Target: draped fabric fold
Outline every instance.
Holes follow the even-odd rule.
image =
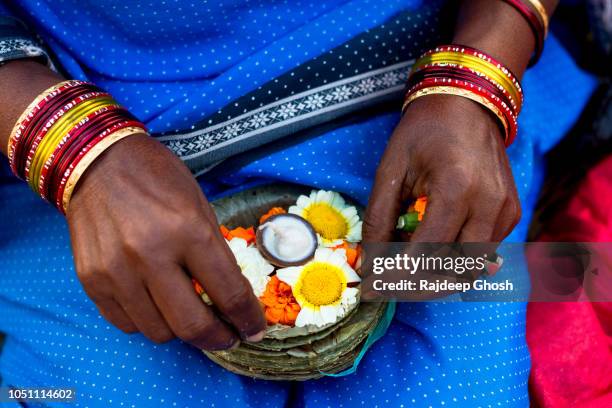
[[[439,31],[442,6],[433,1],[429,6],[416,12],[406,11],[397,14],[389,20],[310,60],[232,101],[215,113],[193,125],[189,131],[164,132],[159,139],[184,160],[194,173],[199,174],[210,165],[228,157],[297,133],[309,130],[362,110],[390,103],[390,111],[397,111],[405,89],[405,84],[413,62],[421,53],[442,41],[449,34]]]
[[[153,134],[185,161],[194,174],[200,174],[221,160],[302,131],[333,122],[354,112],[390,102],[399,103],[412,62],[423,52],[441,41],[453,25],[451,20],[442,24],[442,15],[452,19],[452,13],[442,13],[444,8],[455,8],[442,1],[392,1],[377,5],[365,0],[354,0],[346,2],[331,2],[307,18],[286,29],[285,36],[275,41],[268,40],[246,49],[240,40],[234,40],[235,50],[229,49],[223,36],[213,36],[209,39],[186,39],[184,57],[193,64],[184,75],[181,68],[171,69],[178,61],[163,55],[164,46],[148,48],[150,72],[141,79],[138,72],[117,71],[117,66],[132,63],[133,53],[143,55],[143,43],[148,44],[146,38],[121,39],[127,43],[123,55],[104,65],[121,44],[112,44],[106,33],[99,34],[100,50],[86,49],[74,54],[80,46],[78,38],[69,38],[67,33],[84,23],[91,30],[96,26],[86,19],[95,17],[84,4],[80,7],[88,11],[79,15],[81,23],[63,20],[51,12],[47,13],[40,34],[62,62],[62,70],[72,77],[92,81],[106,89],[149,126]],[[149,89],[157,93],[159,89],[155,84],[163,88],[164,98],[157,106],[141,109]],[[38,5],[39,12],[20,16],[34,28],[43,23],[40,16],[46,6]],[[246,8],[234,11],[239,15],[254,15]],[[204,57],[208,52],[215,59],[213,68]],[[258,26],[254,21],[248,25],[252,31]],[[206,99],[211,94],[218,94],[219,98]],[[218,13],[227,12],[222,3]],[[344,27],[337,24],[342,18]]]

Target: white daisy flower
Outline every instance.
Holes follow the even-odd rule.
[[[315,191],[313,190],[309,196],[300,195],[295,205],[290,207],[287,212],[298,215],[307,220],[311,224],[318,235],[322,245],[328,247],[334,247],[342,244],[344,240],[351,242],[357,242],[361,241],[362,222],[359,217],[357,210],[354,206],[348,206],[342,196],[336,192],[323,190]]]
[[[274,271],[274,267],[266,261],[256,247],[252,246],[248,246],[246,240],[239,238],[234,238],[230,241],[227,241],[230,248],[243,274],[252,286],[254,294],[258,297],[264,293],[267,284],[270,279],[269,275]]]
[[[296,327],[303,327],[309,325],[315,325],[319,327],[329,324],[333,324],[346,315],[351,308],[357,301],[359,289],[346,286],[350,283],[361,282],[360,276],[348,265],[345,250],[334,250],[327,248],[318,248],[313,260],[304,265],[277,270],[277,277],[282,281],[290,285],[294,296],[301,308],[295,323]]]

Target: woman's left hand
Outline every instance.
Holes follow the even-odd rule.
[[[418,99],[411,104],[392,135],[378,169],[364,222],[364,242],[390,242],[394,240],[397,217],[405,212],[411,199],[421,196],[428,196],[426,215],[410,240],[415,242],[498,242],[508,235],[520,219],[520,204],[499,127],[494,117],[475,102],[457,96],[443,95],[430,95]]]

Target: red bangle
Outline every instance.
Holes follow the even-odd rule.
[[[479,104],[496,117],[504,135],[504,142],[507,147],[515,140],[518,128],[517,118],[523,104],[523,91],[517,78],[508,68],[492,57],[476,49],[456,44],[450,44],[437,47],[425,53],[414,64],[407,82],[407,91],[402,109],[402,113],[416,99],[429,95],[453,95],[469,99]]]
[[[535,38],[535,49],[534,54],[528,66],[534,66],[540,58],[543,50],[543,46],[546,35],[546,29],[543,23],[538,16],[538,14],[520,0],[503,0],[517,10],[525,19],[529,25]]]
[[[104,132],[108,128],[120,123],[133,120],[131,116],[125,109],[120,109],[115,111],[101,114],[95,121],[84,127],[73,136],[74,141],[64,152],[52,172],[51,179],[48,184],[50,186],[49,191],[46,195],[51,202],[55,202],[58,197],[59,183],[72,162],[78,156],[80,151],[93,139]],[[61,200],[61,195],[59,198]]]
[[[22,142],[20,153],[18,157],[18,164],[22,177],[25,178],[25,169],[27,157],[26,153],[30,151],[33,143],[38,133],[58,110],[72,99],[88,92],[83,86],[77,86],[66,90],[42,106],[42,110],[32,118],[24,130],[27,133]]]
[[[68,109],[62,108],[78,97],[88,93],[87,88],[80,86],[68,89],[48,102],[43,106],[43,110],[33,117],[28,125],[24,130],[26,134],[22,141],[17,163],[20,172],[20,176],[24,179],[26,178],[26,167],[29,166],[28,159],[31,160],[31,152],[35,150],[34,143],[38,144],[41,141],[38,137],[40,131],[45,128],[50,120],[56,121]],[[54,115],[59,112],[59,116]]]
[[[81,81],[70,81],[63,84],[56,89],[46,95],[33,107],[29,110],[27,114],[16,127],[10,140],[9,149],[9,161],[13,172],[20,177],[23,178],[20,170],[23,157],[22,151],[28,151],[24,149],[29,145],[27,139],[33,137],[33,133],[30,128],[39,123],[39,116],[54,112],[46,108],[55,100],[55,98],[77,86],[83,84]]]
[[[45,121],[41,119],[42,127],[32,132],[31,142],[28,153],[25,156],[26,159],[23,168],[24,179],[28,182],[30,174],[30,167],[37,148],[47,133],[57,121],[69,111],[87,100],[93,99],[105,95],[109,95],[102,92],[92,92],[88,93],[82,94],[69,101]]]
[[[128,111],[117,104],[110,95],[94,85],[79,81],[66,81],[45,90],[24,111],[13,128],[9,137],[8,154],[12,170],[18,177],[26,179],[34,190],[45,199],[55,204],[58,209],[64,213],[76,185],[89,166],[108,148],[121,139],[140,132],[147,133],[145,126],[134,118]]]
[[[82,130],[86,129],[91,123],[109,112],[113,112],[121,108],[115,105],[110,105],[102,107],[96,111],[90,114],[69,131],[61,140],[51,155],[43,165],[41,172],[39,186],[39,193],[43,198],[48,199],[48,186],[51,182],[52,177],[50,177],[61,158],[65,156],[66,151],[74,139],[80,135]],[[47,183],[47,178],[50,182]]]
[[[57,197],[58,183],[71,162],[78,154],[81,149],[92,139],[109,127],[126,120],[130,120],[131,116],[125,115],[127,111],[121,108],[115,110],[103,112],[76,131],[71,138],[72,142],[65,147],[56,164],[50,173],[50,178],[47,184],[47,192],[43,195],[51,202],[56,202]]]
[[[12,132],[9,140],[8,153],[9,162],[14,173],[17,174],[15,167],[16,165],[16,160],[19,156],[14,153],[19,149],[22,137],[28,134],[24,132],[24,130],[32,119],[41,109],[45,104],[59,93],[81,81],[69,81],[59,85],[55,88],[47,92],[35,100],[26,110],[19,119]]]
[[[75,159],[70,164],[63,174],[60,183],[58,183],[58,188],[55,205],[65,215],[65,210],[62,201],[67,182],[72,172],[77,165],[93,147],[107,136],[121,129],[129,127],[138,127],[143,129],[144,133],[146,130],[141,122],[137,121],[125,121],[115,125],[99,134],[90,141],[87,145],[82,148]]]
[[[504,141],[506,146],[509,146],[514,140],[516,136],[518,127],[516,117],[512,112],[511,108],[499,98],[495,95],[470,82],[456,79],[444,78],[429,78],[422,81],[408,91],[406,98],[407,98],[412,94],[423,89],[438,86],[449,86],[463,89],[474,93],[486,99],[498,108],[505,118],[505,126],[507,126],[507,132],[505,128],[502,133],[505,133]]]
[[[523,90],[517,76],[508,68],[498,60],[493,57],[492,56],[472,47],[460,44],[452,44],[448,45],[444,45],[436,47],[435,48],[424,53],[423,56],[430,55],[439,52],[455,52],[464,53],[471,55],[491,64],[497,68],[507,77],[508,77],[516,88],[522,99],[523,96]],[[518,101],[522,105],[522,100]]]
[[[416,85],[422,80],[429,78],[449,78],[467,81],[479,86],[494,94],[512,108],[513,114],[518,116],[518,109],[513,99],[507,91],[501,86],[486,76],[479,73],[469,68],[454,64],[448,64],[442,65],[434,64],[425,66],[412,74],[408,82],[408,87],[411,88]]]

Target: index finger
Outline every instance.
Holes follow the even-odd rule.
[[[377,172],[375,182],[367,206],[363,224],[363,242],[389,242],[393,241],[397,219],[401,212],[403,187],[405,180],[398,175],[383,168],[379,168]]]
[[[455,193],[451,187],[446,189],[433,189],[433,191],[427,194],[427,208],[421,222],[416,229],[411,239],[411,242],[438,242],[443,243],[456,241],[461,229],[466,221],[468,214],[468,207],[467,203],[461,194]]]
[[[215,228],[215,232],[210,232],[210,238],[188,249],[186,257],[186,265],[189,271],[202,285],[215,306],[244,339],[255,341],[260,341],[267,325],[259,301],[255,295],[249,281],[245,278],[232,253],[215,227],[210,228]]]
[[[163,272],[155,274],[147,282],[148,288],[164,318],[175,335],[185,341],[201,349],[212,350],[226,349],[235,345],[239,340],[235,332],[217,317],[212,309],[202,301],[193,289],[191,279],[177,266],[164,267]]]

